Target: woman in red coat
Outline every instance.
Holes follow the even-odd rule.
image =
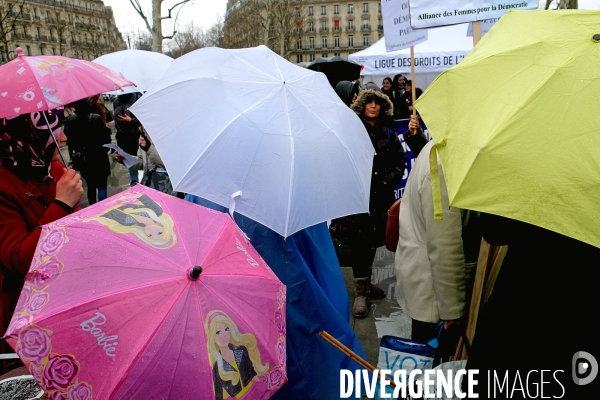
[[[75,171],[63,169],[60,179],[56,182],[51,173],[51,162],[60,160],[59,150],[50,135],[54,135],[55,139],[62,144],[67,140],[60,127],[60,121],[56,113],[46,113],[50,127],[49,129],[42,114],[38,112],[19,116],[11,119],[0,119],[0,336],[6,332],[32,260],[41,231],[41,226],[68,215],[79,202],[83,193],[81,178]],[[17,362],[0,364],[0,375],[17,366]],[[13,353],[12,349],[0,338],[1,353]]]

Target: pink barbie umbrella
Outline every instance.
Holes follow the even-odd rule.
[[[18,57],[0,67],[0,118],[58,108],[77,100],[134,84],[111,70],[93,62],[65,57],[48,55],[44,56],[24,56],[21,48],[17,48]]]
[[[139,185],[44,227],[35,255],[11,323],[5,336],[50,399],[90,400],[117,399],[220,399],[224,398],[267,399],[286,382],[285,309],[285,288],[261,258],[228,215],[204,208]]]

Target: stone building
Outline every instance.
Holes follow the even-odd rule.
[[[320,57],[331,57],[337,55],[346,58],[350,54],[368,47],[383,36],[383,26],[380,1],[376,0],[341,1],[337,0],[229,0],[224,31],[228,47],[246,47],[267,44],[275,51],[292,62],[299,63],[311,62]],[[270,11],[276,16],[270,20],[265,17]],[[286,5],[287,13],[283,15],[281,4]],[[267,35],[270,43],[265,43]]]
[[[91,60],[107,53],[124,49],[126,45],[121,34],[116,27],[112,9],[105,6],[102,0],[0,0],[0,63],[4,63],[16,57],[15,49],[20,46],[26,55],[42,55],[46,54],[61,55],[75,58]]]

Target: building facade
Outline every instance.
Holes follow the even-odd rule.
[[[347,59],[348,55],[368,47],[383,36],[383,26],[380,1],[374,0],[344,1],[328,0],[304,1],[304,15],[303,22],[296,27],[298,35],[296,43],[296,52],[289,57],[290,61],[298,63],[314,61],[316,58],[338,56]]]
[[[368,47],[383,36],[383,26],[380,1],[376,0],[341,1],[337,0],[229,0],[225,24],[225,36],[229,35],[226,45],[236,48],[265,44],[292,62],[300,64],[308,63],[320,57],[340,56],[347,59],[348,55]],[[271,11],[276,16],[270,20],[265,16]],[[281,8],[287,9],[287,14],[282,13]],[[266,36],[270,37],[267,44]]]
[[[127,48],[121,34],[116,27],[113,13],[111,8],[105,6],[102,0],[0,0],[0,63],[4,63],[16,57],[15,49],[20,46],[26,55],[60,55],[75,58],[91,60],[110,52],[121,50]]]

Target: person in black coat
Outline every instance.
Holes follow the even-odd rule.
[[[90,205],[107,198],[107,179],[111,172],[107,149],[102,145],[111,143],[111,131],[106,125],[109,114],[97,104],[92,103],[93,99],[83,99],[73,103],[75,111],[68,119],[66,123],[66,132],[76,138],[74,150],[77,154],[77,162],[74,162],[74,168],[79,170],[86,183],[88,201]]]
[[[496,398],[535,398],[535,385],[545,381],[543,397],[574,399],[593,398],[600,388],[600,378],[585,386],[574,383],[573,376],[579,366],[577,353],[583,351],[589,353],[596,362],[600,361],[600,351],[597,329],[592,327],[597,303],[597,267],[600,256],[600,248],[534,225],[490,214],[481,214],[480,221],[484,239],[493,245],[508,245],[507,254],[487,303],[483,307],[467,363],[467,369],[479,370],[477,390],[481,397],[486,395],[494,382],[488,382],[488,370],[493,380],[494,373],[502,379],[508,375],[508,387],[512,388],[518,374],[531,396],[526,397],[519,389],[510,396],[506,389],[500,394],[497,387]],[[584,360],[591,368],[594,361]],[[547,371],[542,377],[541,370]]]
[[[330,229],[333,237],[346,243],[350,247],[356,297],[352,312],[356,318],[365,318],[368,312],[366,297],[381,298],[385,296],[384,291],[370,284],[370,280],[376,249],[385,244],[385,231],[387,220],[387,212],[395,200],[394,191],[401,181],[405,168],[406,156],[402,146],[394,130],[389,127],[394,125],[393,116],[393,106],[388,97],[378,90],[367,89],[360,92],[358,97],[351,107],[359,117],[365,128],[375,149],[371,179],[369,213],[354,215],[340,218],[333,220]]]
[[[133,114],[128,110],[139,98],[137,93],[119,95],[113,103],[115,126],[117,131],[116,138],[118,146],[124,151],[133,156],[137,156],[139,145],[140,130],[141,124]],[[138,171],[135,167],[129,168],[130,184],[132,186],[139,182]]]

